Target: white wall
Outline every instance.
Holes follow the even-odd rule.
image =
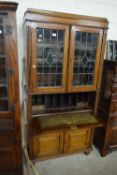
[[[95,16],[102,17],[107,17],[110,23],[109,25],[108,38],[109,39],[117,40],[117,0],[74,0],[15,0],[13,1],[18,2],[19,4],[17,12],[17,22],[18,40],[18,48],[19,66],[20,84],[21,86],[22,74],[22,67],[23,49],[23,42],[22,25],[22,21],[24,13],[27,9],[28,8],[32,8],[48,10],[63,12],[79,14],[84,15]],[[6,1],[12,1],[14,0],[3,0]]]

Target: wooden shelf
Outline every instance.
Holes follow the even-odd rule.
[[[33,109],[32,113],[32,117],[36,117],[41,116],[57,114],[61,113],[62,115],[63,111],[65,113],[78,112],[76,113],[85,112],[92,112],[92,109],[87,107],[87,108],[82,109],[81,107],[81,109],[73,106],[74,107],[70,106],[72,107],[67,107],[53,108],[46,108],[42,110],[36,110],[34,111]]]

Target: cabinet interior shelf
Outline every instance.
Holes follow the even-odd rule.
[[[68,94],[70,93],[64,94],[57,94],[33,95],[32,98],[32,113],[33,117],[44,114],[66,111],[66,112],[69,111],[92,111],[93,107],[93,101],[95,98],[95,92],[84,92],[86,93],[82,93]]]
[[[82,109],[77,108],[73,106],[74,107],[70,106],[72,107],[67,107],[61,108],[63,107],[59,108],[53,108],[55,109],[51,108],[53,109],[47,108],[44,110],[36,110],[32,111],[32,116],[33,118],[41,116],[44,116],[52,114],[53,116],[53,114],[57,114],[65,112],[65,113],[73,111],[74,112],[80,113],[85,111],[86,112],[92,112],[94,111],[90,108],[85,108],[84,110]]]

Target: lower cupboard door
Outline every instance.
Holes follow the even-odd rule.
[[[42,134],[34,137],[33,142],[33,148],[34,158],[45,158],[60,154],[61,152],[62,154],[63,148],[63,133],[50,133],[46,134]]]
[[[7,174],[11,175],[15,175],[17,170],[16,169],[16,155],[14,147],[10,146],[6,147],[0,147],[0,174],[3,174],[7,175]]]
[[[89,148],[91,137],[91,130],[89,127],[88,129],[84,129],[72,130],[66,132],[65,135],[64,151],[65,153],[69,152],[67,153],[71,152],[75,152],[87,149],[88,148]]]

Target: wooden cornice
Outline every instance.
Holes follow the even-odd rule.
[[[74,21],[74,20],[79,22],[80,21],[79,25],[81,23],[82,25],[85,21],[86,24],[86,22],[90,24],[95,27],[96,26],[97,28],[99,23],[99,27],[102,26],[102,28],[108,28],[108,23],[109,23],[107,19],[106,18],[102,18],[98,17],[87,16],[76,14],[63,13],[59,12],[50,11],[33,9],[29,8],[25,13],[24,17],[24,21],[31,21],[31,20],[33,21],[34,20],[32,15],[38,16],[37,15],[41,16],[45,16],[45,18],[49,17],[48,18],[54,17],[52,18],[66,19],[67,21]],[[34,18],[37,19],[38,22],[38,18]],[[69,22],[71,23],[73,22]]]
[[[10,11],[15,10],[13,11],[17,10],[18,4],[19,3],[13,2],[8,2],[0,1],[0,10],[9,10],[7,11],[12,10]]]

